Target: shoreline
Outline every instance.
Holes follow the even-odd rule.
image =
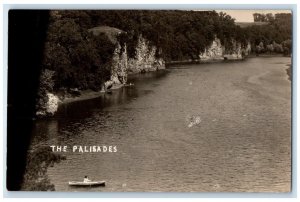
[[[98,97],[105,94],[105,92],[96,91],[88,90],[83,90],[85,91],[80,91],[81,95],[73,97],[68,97],[62,100],[61,100],[59,105],[67,104],[73,102],[80,101],[84,100],[91,99]]]
[[[268,55],[266,54],[257,56],[252,54],[244,58],[238,59],[225,60],[223,59],[214,59],[202,61],[198,60],[196,60],[190,61],[192,60],[174,61],[166,62],[165,65],[166,65],[166,69],[172,66],[182,65],[203,64],[216,63],[220,63],[224,62],[225,63],[232,62],[243,61],[248,58],[265,57],[278,57],[278,56],[282,57],[282,55],[277,55],[279,54],[273,55]],[[99,97],[106,94],[107,92],[100,91],[86,90],[82,90],[84,91],[80,91],[81,95],[72,97],[68,97],[62,100],[60,100],[58,107],[61,105],[69,104],[70,103],[80,101],[92,99]],[[288,74],[288,78],[291,82],[291,64],[288,64],[289,67],[286,70],[287,76]],[[123,84],[119,85],[112,86],[111,90],[116,90],[121,88],[125,86]],[[129,73],[129,75],[132,75],[139,74],[141,73]]]
[[[59,106],[62,105],[74,102],[86,100],[93,99],[101,96],[107,94],[107,92],[105,91],[95,91],[88,89],[90,90],[84,90],[80,91],[80,96],[68,97],[62,100],[60,100],[59,105]],[[125,86],[124,84],[119,84],[114,86],[109,90],[115,91],[113,90],[117,90]]]
[[[262,54],[258,55],[254,54],[250,54],[242,58],[227,59],[223,58],[201,59],[191,60],[182,60],[165,62],[166,67],[169,67],[173,65],[177,65],[194,64],[207,64],[211,63],[234,62],[243,61],[249,58],[255,58],[260,57],[264,58],[277,57],[292,57],[290,56],[285,56],[282,54]]]
[[[102,91],[84,90],[79,92],[82,95],[72,97],[68,97],[60,101],[59,105],[62,105],[70,103],[84,100],[93,99],[98,97],[102,95],[104,95],[108,92]],[[110,90],[116,90],[121,88],[125,85],[121,84],[118,84],[120,85],[113,86]]]
[[[243,57],[245,58],[228,59],[220,58],[210,59],[198,60],[200,59],[194,60],[190,60],[174,61],[166,62],[166,67],[169,67],[173,65],[177,65],[194,64],[203,64],[216,63],[229,62],[233,62],[242,61],[246,59],[248,57]]]
[[[287,64],[288,68],[286,69],[286,73],[288,76],[288,80],[290,80],[291,82],[292,74],[291,76],[292,71],[291,73],[292,69],[291,71],[292,67],[292,65],[291,64]]]

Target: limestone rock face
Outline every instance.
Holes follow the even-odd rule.
[[[119,42],[116,43],[116,47],[113,55],[111,71],[111,76],[110,80],[106,82],[106,84],[120,85],[126,84],[127,80],[128,74],[133,73],[139,73],[144,72],[155,71],[159,69],[165,69],[165,61],[161,58],[157,58],[156,55],[157,47],[149,45],[149,42],[140,35],[138,41],[137,45],[135,49],[135,58],[129,58],[127,52],[127,48],[126,43],[122,48]]]
[[[157,48],[154,46],[149,45],[149,42],[140,35],[138,41],[135,52],[135,58],[129,58],[128,61],[128,71],[133,73],[155,71],[159,69],[165,69],[165,63],[163,59],[161,58],[157,58],[156,55]]]
[[[111,70],[111,74],[110,79],[103,84],[101,90],[103,93],[109,89],[114,89],[118,88],[127,83],[128,74],[133,73],[139,73],[144,72],[155,71],[159,69],[165,69],[165,61],[161,58],[157,57],[156,54],[158,51],[161,55],[161,50],[157,51],[157,47],[152,45],[144,38],[140,34],[137,44],[135,48],[135,57],[130,59],[127,53],[127,47],[125,43],[122,47],[117,38],[118,34],[124,33],[123,31],[118,29],[104,26],[105,27],[98,27],[88,30],[95,35],[97,35],[104,32],[115,45],[115,49],[112,57]],[[58,96],[53,93],[53,89],[54,83],[52,78],[55,72],[49,70],[45,70],[42,74],[40,81],[41,86],[40,89],[40,93],[41,97],[38,101],[37,106],[37,110],[36,115],[41,117],[46,116],[52,115],[58,110],[58,106],[61,101]]]
[[[47,98],[46,96],[47,101],[41,110],[37,111],[36,115],[41,117],[41,116],[54,115],[58,108],[58,107],[60,100],[57,95],[55,95],[52,93],[47,93]]]
[[[229,48],[222,45],[220,40],[216,37],[215,37],[210,46],[206,48],[204,52],[200,53],[199,56],[200,60],[204,61],[209,60],[222,60],[226,59],[231,60],[243,59],[243,58],[251,53],[251,46],[250,42],[248,43],[246,47],[242,47],[242,44],[233,39],[231,40],[232,47]]]
[[[122,82],[120,81],[122,76],[123,72],[126,72],[126,67],[122,64],[121,55],[121,47],[119,43],[117,43],[116,47],[113,54],[111,70],[111,76],[110,81],[111,81],[116,84],[121,84]],[[125,82],[126,84],[126,81],[122,81]]]
[[[206,60],[219,59],[223,59],[223,56],[225,49],[222,45],[220,39],[219,39],[215,37],[215,38],[212,42],[211,46],[206,49],[205,50],[204,52],[199,55],[200,60]]]
[[[243,55],[245,55],[245,51],[242,48],[242,47],[241,43],[236,41],[237,40],[232,40],[231,42],[232,46],[231,49],[226,51],[226,54],[224,54],[224,59],[232,60],[241,59],[243,58]]]
[[[245,50],[245,55],[250,55],[252,49],[251,48],[251,44],[249,41],[248,43]]]
[[[48,100],[47,104],[46,111],[48,114],[52,115],[56,112],[58,108],[58,104],[60,100],[59,100],[58,96],[55,95],[51,93],[47,93]]]
[[[282,44],[279,44],[275,42],[273,42],[273,46],[274,50],[272,50],[278,53],[279,53],[283,52],[283,48]]]

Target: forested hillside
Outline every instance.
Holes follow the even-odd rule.
[[[50,100],[57,102],[53,97],[46,96],[48,91],[55,94],[68,92],[72,88],[83,90],[89,89],[100,90],[105,82],[111,80],[113,72],[122,72],[123,76],[133,69],[127,68],[131,60],[131,66],[137,65],[142,66],[143,58],[148,57],[146,66],[154,66],[165,62],[187,60],[199,60],[199,54],[203,53],[217,37],[226,53],[232,54],[235,50],[238,41],[241,50],[251,43],[252,49],[255,53],[276,52],[291,54],[291,14],[278,14],[265,24],[242,27],[235,24],[235,19],[225,13],[218,13],[214,11],[142,10],[79,10],[61,11],[50,11],[50,18],[44,52],[44,58],[42,62],[42,69],[38,109],[42,108]],[[97,34],[93,31],[100,27],[101,31]],[[120,61],[113,61],[116,57]],[[119,70],[121,65],[125,66]],[[117,78],[119,73],[115,73]],[[135,58],[137,61],[132,62]]]
[[[289,13],[280,13],[273,15],[271,13],[264,15],[265,14],[254,13],[254,21],[253,25],[247,26],[244,29],[247,34],[246,36],[251,42],[252,48],[254,52],[261,53],[266,53],[264,52],[273,53],[271,52],[283,53],[286,55],[290,55],[292,50],[292,15]],[[261,25],[257,25],[257,23],[264,23]]]

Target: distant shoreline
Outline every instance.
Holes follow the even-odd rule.
[[[214,59],[210,59],[202,60],[198,59],[194,60],[186,60],[174,61],[166,62],[166,67],[169,67],[173,65],[177,65],[194,64],[203,64],[214,63],[229,62],[242,61],[246,59],[247,58],[232,59],[226,60],[222,58],[218,58]]]
[[[166,67],[169,67],[173,65],[177,65],[194,64],[200,64],[215,63],[230,62],[243,61],[247,59],[248,58],[254,58],[261,57],[265,58],[274,57],[292,57],[290,56],[285,56],[282,54],[262,54],[258,55],[254,54],[251,54],[243,58],[232,59],[228,59],[228,60],[222,58],[212,59],[202,60],[198,59],[194,60],[184,60],[174,61],[166,62]]]

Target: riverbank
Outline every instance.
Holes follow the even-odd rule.
[[[85,90],[81,90],[83,91],[79,91],[80,95],[76,96],[67,97],[61,100],[60,101],[59,105],[66,104],[74,102],[86,100],[93,99],[106,94],[109,93],[106,91],[101,91]],[[116,90],[117,90],[127,85],[122,84],[119,84],[117,85],[113,85],[110,90],[109,92]]]
[[[108,92],[103,91],[83,90],[78,92],[81,94],[78,96],[69,96],[61,100],[60,99],[59,105],[66,104],[73,102],[81,101],[84,100],[93,99],[106,94]],[[209,60],[189,60],[175,61],[165,62],[166,68],[173,66],[179,65],[198,64],[217,63],[225,62],[229,62],[240,61],[244,59],[229,60],[219,59],[213,59]],[[115,85],[115,83],[111,88],[110,90],[116,90],[121,88],[125,86],[122,84]],[[140,74],[140,71],[139,73],[135,72],[132,72],[128,74],[128,76],[137,75],[135,74]]]
[[[228,60],[202,60],[190,60],[176,61],[166,62],[166,68],[173,66],[179,65],[198,64],[217,63],[226,63],[240,61],[244,60],[248,58],[263,57],[276,57],[280,55],[268,55],[264,54],[266,55],[254,56],[256,55],[250,55],[242,59]],[[74,102],[92,99],[105,95],[108,92],[103,91],[83,90],[84,91],[79,91],[81,95],[77,96],[69,96],[59,101],[59,106],[62,105]],[[120,85],[113,85],[111,89],[113,91],[121,88],[125,86],[122,84],[118,84]],[[287,69],[286,70],[289,77],[289,80],[291,80],[291,66],[289,63],[289,68]],[[129,76],[132,75],[138,74],[140,73],[130,73]]]
[[[289,67],[286,69],[286,70],[288,77],[288,78],[291,82],[291,64],[286,65]]]
[[[166,67],[169,67],[174,65],[178,65],[195,64],[202,64],[215,63],[230,62],[241,61],[247,58],[248,57],[243,57],[245,58],[239,58],[231,59],[233,58],[228,59],[222,58],[217,58],[201,60],[200,59],[192,60],[188,60],[174,61],[166,62]]]
[[[167,68],[168,67],[174,65],[178,65],[195,64],[199,64],[216,63],[229,62],[242,61],[248,58],[253,58],[260,57],[264,58],[277,57],[292,57],[290,56],[285,56],[282,54],[260,54],[258,55],[254,53],[252,53],[248,55],[241,58],[228,57],[228,55],[224,55],[224,57],[214,58],[208,59],[204,59],[200,60],[200,59],[193,60],[189,59],[190,60],[171,61],[165,63]]]
[[[60,101],[60,104],[67,104],[73,102],[80,101],[84,100],[91,99],[98,97],[101,95],[105,94],[105,92],[97,91],[87,90],[83,90],[85,91],[80,91],[80,95],[79,96],[69,97],[66,98]]]

